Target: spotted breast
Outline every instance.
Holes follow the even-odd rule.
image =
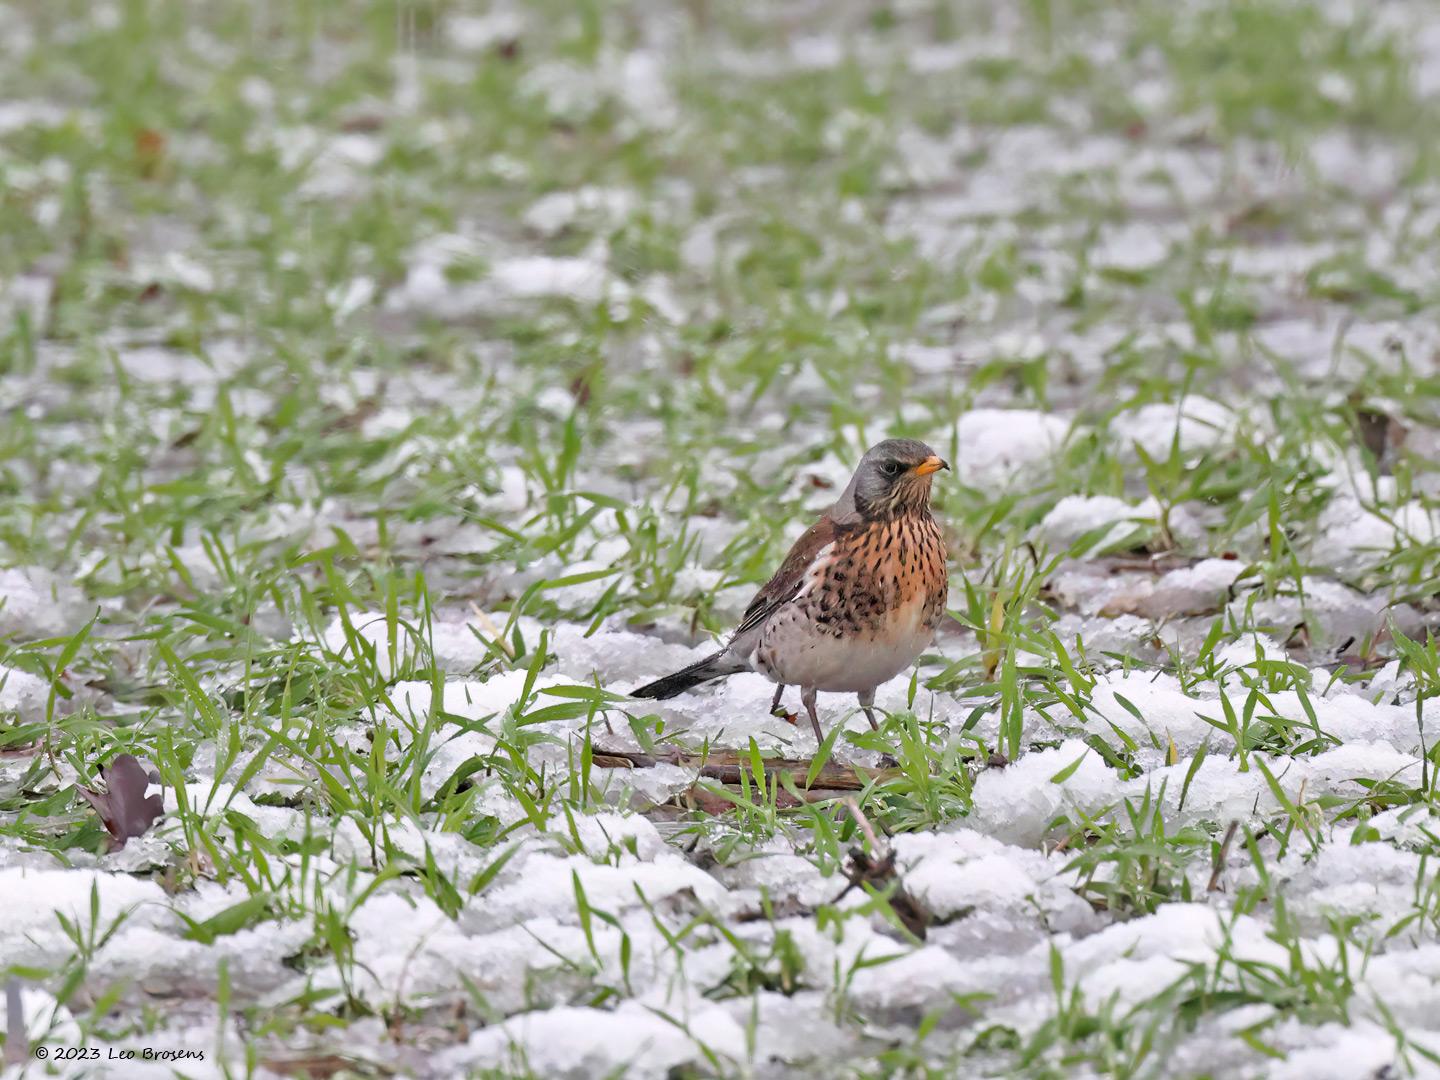
[[[862,692],[908,669],[930,643],[947,601],[947,577],[943,537],[932,515],[904,515],[870,528],[843,529],[813,558],[793,602],[771,616],[761,630],[752,661],[756,668],[780,683],[810,686],[822,691]]]

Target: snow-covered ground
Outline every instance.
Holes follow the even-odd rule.
[[[337,4],[308,9],[176,3],[0,11],[0,708],[1,1076],[917,1076],[1440,1077],[1440,659],[1427,637],[1440,621],[1440,410],[1436,243],[1440,238],[1440,14],[1424,3],[895,4]],[[880,689],[878,734],[848,698],[821,696],[829,747],[769,709],[772,686],[752,674],[643,706],[625,691],[701,657],[846,479],[865,446],[888,434],[925,438],[955,464],[936,489],[952,561],[951,618],[916,671]],[[99,771],[127,753],[155,771],[164,813],[120,847],[92,807],[130,798]]]

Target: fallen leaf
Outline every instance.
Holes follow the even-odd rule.
[[[1369,405],[1363,404],[1352,394],[1351,402],[1354,435],[1376,461],[1382,474],[1389,475],[1394,459],[1403,448],[1408,434],[1408,429],[1400,419],[1388,412]]]
[[[688,789],[685,794],[686,799],[693,808],[707,814],[714,816],[723,815],[735,809],[735,803],[697,784]]]
[[[151,785],[159,785],[159,773],[146,770],[135,756],[122,754],[100,770],[107,790],[99,792],[83,787],[77,789],[100,815],[110,838],[110,851],[121,849],[130,838],[144,834],[163,813],[163,799],[160,793],[146,794]]]
[[[164,160],[166,151],[166,138],[162,133],[150,128],[142,128],[134,135],[134,142],[137,165],[142,176],[152,180],[159,172]]]

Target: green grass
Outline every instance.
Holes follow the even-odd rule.
[[[1272,1010],[1229,1042],[1236,1070],[1262,1068],[1282,1022],[1374,1024],[1394,1038],[1397,1069],[1436,1055],[1363,979],[1370,954],[1434,941],[1439,907],[1423,862],[1410,907],[1328,927],[1293,918],[1271,863],[1310,859],[1351,838],[1435,857],[1436,842],[1382,838],[1371,817],[1402,806],[1422,821],[1436,809],[1434,600],[1440,588],[1434,473],[1440,385],[1433,373],[1435,101],[1417,96],[1412,41],[1379,13],[1347,23],[1306,2],[954,4],[790,14],[760,5],[527,5],[516,34],[465,52],[452,29],[470,8],[441,0],[264,5],[137,0],[110,6],[22,2],[0,97],[64,109],[59,121],[16,126],[0,140],[0,299],[0,332],[0,567],[54,572],[56,626],[0,591],[0,666],[40,678],[49,700],[0,707],[0,866],[103,867],[163,886],[176,938],[212,946],[300,926],[286,997],[208,971],[198,995],[226,1015],[235,1073],[302,1041],[369,1060],[386,1048],[436,1048],[535,1008],[642,1001],[668,975],[712,1002],[816,994],[855,1050],[795,1063],[818,1074],[1157,1075],[1168,1051],[1241,1006]],[[649,816],[688,865],[730,872],[787,851],[839,894],[861,830],[835,801],[808,802],[765,772],[763,757],[811,753],[806,732],[697,738],[676,715],[628,702],[629,677],[567,669],[557,633],[635,630],[659,644],[722,634],[866,446],[889,434],[925,437],[961,468],[936,489],[950,544],[954,620],[878,733],[837,731],[820,757],[896,766],[855,798],[882,835],[973,829],[1008,763],[1081,737],[1116,790],[1048,822],[1048,861],[1102,926],[1150,916],[1181,900],[1260,920],[1286,959],[1256,963],[1219,949],[1150,1003],[1093,1000],[1056,945],[1032,988],[1046,1018],[1026,1027],[983,991],[891,1015],[865,997],[866,973],[914,946],[880,887],[856,903],[766,897],[745,920],[696,896],[601,900],[586,872],[653,862],[620,839],[596,850],[585,829],[616,803]],[[392,894],[430,903],[468,935],[536,850],[573,861],[564,922],[584,939],[515,986],[481,990],[482,972],[378,1001],[357,923],[367,901]],[[1091,722],[1096,682],[1114,668],[1176,676],[1215,730],[1200,755],[1256,780],[1257,801],[1228,849],[1226,820],[1179,820],[1173,786],[1120,796],[1176,748]],[[1345,741],[1270,706],[1275,694],[1313,701],[1392,657],[1414,681],[1417,769],[1319,794],[1295,790],[1283,773]],[[1067,568],[1133,573],[1151,555],[1183,562],[1231,555],[1244,570],[1223,606],[1163,613],[1119,645],[1054,591]],[[89,918],[67,921],[68,959],[10,969],[67,1006],[91,1043],[171,1037],[162,1004],[102,961],[124,922],[102,925],[98,893]],[[619,745],[739,752],[749,763],[723,814],[623,797],[631,779],[593,765],[596,750]],[[106,834],[74,788],[122,751],[151,760],[180,804],[144,856],[101,856]],[[1003,477],[982,468],[995,448],[961,443],[962,415],[992,407],[1042,410],[1069,424],[1061,444]],[[628,299],[489,296],[497,267],[532,256],[594,260]],[[1047,550],[1039,524],[1066,495],[1153,499],[1140,524]],[[1136,411],[1203,397],[1234,410],[1234,423],[1184,444],[1136,446]],[[524,216],[540,197],[590,186],[625,192],[629,205],[541,235]],[[457,676],[522,686],[492,710],[399,709],[400,684],[428,685],[433,703]],[[1103,262],[1108,230],[1131,223],[1180,226],[1153,265]],[[1339,641],[1316,584],[1351,586],[1382,612],[1356,641]],[[1399,539],[1341,557],[1325,545],[1337,512],[1392,521]],[[766,1026],[755,1019],[748,1045],[698,1049],[682,1074],[739,1074]],[[1261,630],[1289,656],[1225,671],[1220,652]],[[818,957],[863,926],[890,926],[891,939],[826,971]],[[411,302],[426,279],[482,299],[450,311]],[[1368,190],[1348,191],[1330,157],[1350,137]],[[838,62],[801,64],[817,37],[834,38]],[[947,351],[948,368],[903,359],[914,344]],[[1294,259],[1294,272],[1255,270],[1256,255]],[[519,1050],[503,1076],[544,1068]],[[267,810],[306,825],[276,832]]]

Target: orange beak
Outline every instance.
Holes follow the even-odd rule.
[[[947,462],[938,457],[932,455],[919,465],[915,466],[914,471],[917,475],[925,476],[943,469],[948,470],[950,467]]]

